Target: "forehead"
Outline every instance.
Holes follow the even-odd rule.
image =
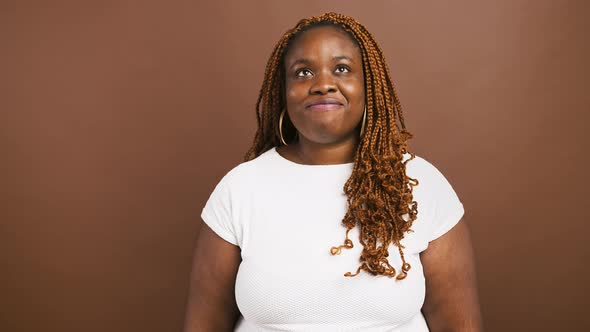
[[[309,59],[344,55],[353,58],[360,58],[360,50],[356,44],[347,33],[335,27],[329,26],[322,26],[320,27],[315,27],[303,32],[295,37],[285,55],[285,62],[288,63],[301,58]]]

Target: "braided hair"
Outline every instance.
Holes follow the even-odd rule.
[[[345,272],[344,277],[355,277],[362,270],[373,275],[383,275],[401,280],[405,278],[411,266],[405,260],[403,251],[405,247],[400,243],[406,232],[414,232],[411,228],[413,222],[417,217],[417,202],[413,201],[412,188],[418,184],[418,180],[406,176],[406,164],[416,156],[408,150],[407,142],[413,135],[406,130],[401,107],[383,52],[367,29],[353,18],[338,13],[327,13],[300,20],[295,27],[287,31],[277,43],[267,63],[264,79],[256,104],[256,113],[258,126],[252,146],[244,156],[244,161],[248,161],[281,144],[279,133],[279,116],[285,105],[285,80],[284,57],[295,37],[303,32],[318,26],[331,25],[347,33],[359,47],[364,68],[366,108],[367,115],[365,129],[355,153],[353,171],[343,188],[347,198],[347,211],[342,221],[346,234],[343,244],[330,248],[331,255],[340,254],[342,248],[352,248],[353,244],[347,235],[355,226],[359,226],[359,241],[364,246],[359,259],[360,263],[355,273]],[[395,268],[388,263],[388,249],[391,243],[397,246],[402,262],[401,271],[397,274]],[[289,142],[296,139],[296,128],[287,121],[283,134]],[[407,153],[411,156],[404,162],[403,157]]]

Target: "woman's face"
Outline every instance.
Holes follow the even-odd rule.
[[[356,129],[360,122],[364,111],[365,101],[364,78],[362,60],[359,47],[354,43],[346,33],[334,27],[323,26],[313,28],[296,37],[284,59],[286,79],[286,107],[289,117],[299,133],[300,140],[304,139],[316,143],[326,144],[343,142],[358,134]]]

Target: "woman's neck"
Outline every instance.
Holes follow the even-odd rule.
[[[283,157],[296,163],[310,165],[329,165],[350,163],[354,161],[354,156],[359,142],[359,138],[352,138],[348,140],[330,144],[325,144],[302,140],[297,141],[285,146],[278,147],[277,150]]]

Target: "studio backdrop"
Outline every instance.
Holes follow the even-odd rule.
[[[1,67],[0,74],[0,331],[90,331],[181,331],[188,292],[191,258],[203,205],[222,175],[239,163],[252,142],[256,127],[255,105],[269,55],[280,36],[301,18],[333,10],[356,18],[368,28],[384,50],[403,108],[412,151],[437,166],[453,185],[465,208],[465,219],[471,227],[484,323],[487,331],[590,331],[590,317],[587,313],[589,286],[588,207],[588,138],[585,133],[590,119],[589,77],[588,4],[584,1],[464,1],[124,1],[16,1],[0,4]]]

